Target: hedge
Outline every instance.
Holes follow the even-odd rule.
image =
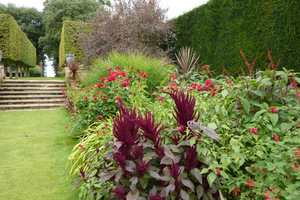
[[[60,46],[59,53],[59,66],[61,66],[65,63],[66,59],[66,53],[69,54],[74,54],[75,58],[80,62],[84,59],[83,55],[83,51],[80,45],[80,43],[78,35],[86,31],[90,31],[92,29],[91,28],[88,23],[75,21],[64,21],[63,24],[61,36]]]
[[[210,69],[220,75],[223,70],[222,66],[223,64],[230,73],[239,72],[241,67],[247,71],[243,58],[240,53],[239,47],[241,47],[248,61],[252,62],[256,56],[257,58],[254,68],[265,69],[270,62],[268,56],[267,49],[270,49],[272,59],[276,62],[281,59],[279,68],[283,67],[300,71],[300,11],[300,0],[250,0],[246,1],[234,0],[210,0],[207,4],[200,6],[185,14],[180,16],[174,20],[177,31],[177,51],[180,47],[187,46],[192,47],[201,57],[202,61],[211,65]]]
[[[31,67],[36,67],[36,50],[25,34],[20,28],[12,16],[8,14],[0,14],[0,48],[3,54],[2,59],[5,65],[13,65],[17,64],[22,66]]]

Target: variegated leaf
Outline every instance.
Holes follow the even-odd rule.
[[[221,139],[217,133],[212,129],[208,127],[202,126],[200,126],[197,122],[193,121],[188,121],[187,124],[190,129],[194,131],[195,130],[200,131],[202,130],[206,135],[220,143],[221,143]]]

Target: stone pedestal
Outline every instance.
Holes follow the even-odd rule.
[[[4,67],[0,62],[0,80],[2,80],[6,75],[5,76],[5,71]]]

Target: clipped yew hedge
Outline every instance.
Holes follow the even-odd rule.
[[[177,35],[178,39],[176,49],[185,46],[191,46],[201,57],[202,61],[211,65],[210,69],[220,75],[223,70],[222,66],[223,64],[230,73],[239,72],[241,67],[247,70],[243,58],[240,53],[239,47],[241,47],[246,57],[250,62],[257,58],[254,68],[266,69],[269,63],[267,50],[269,47],[274,63],[281,59],[280,66],[289,69],[295,69],[295,71],[300,71],[300,11],[300,0],[291,0],[287,1],[283,0],[249,0],[245,1],[233,0],[211,0],[206,4],[198,7],[189,12],[174,19],[175,25],[178,30]]]
[[[80,63],[83,59],[83,51],[81,47],[80,42],[78,39],[78,35],[86,31],[90,31],[92,29],[91,28],[88,23],[75,21],[64,21],[63,24],[61,36],[60,46],[59,53],[59,66],[61,66],[65,63],[66,59],[66,54],[74,54],[75,57]]]
[[[28,67],[36,67],[36,50],[25,34],[20,28],[12,16],[8,14],[0,14],[0,48],[3,54],[2,59],[5,65],[14,65],[16,64]]]

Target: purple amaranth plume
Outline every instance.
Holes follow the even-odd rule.
[[[185,157],[184,163],[185,163],[187,168],[186,169],[188,173],[192,170],[190,169],[193,169],[197,162],[197,154],[198,156],[196,149],[194,148],[189,148],[191,149],[187,150],[186,155],[186,159]]]
[[[131,147],[135,144],[136,144],[139,139],[139,137],[137,133],[139,128],[135,125],[135,121],[137,117],[135,109],[131,108],[131,110],[130,110],[126,107],[124,103],[120,103],[119,108],[119,116],[116,117],[114,121],[113,129],[113,133],[115,137],[116,137],[118,142],[121,142],[121,146],[118,151],[119,152],[127,159],[131,158],[130,157],[130,155]]]
[[[174,109],[175,113],[173,113],[174,118],[177,120],[177,125],[178,127],[182,126],[186,128],[187,126],[188,128],[187,122],[192,120],[196,122],[197,122],[200,116],[199,113],[197,117],[196,118],[196,113],[194,109],[195,107],[195,97],[191,97],[193,96],[189,93],[186,94],[188,95],[185,95],[183,90],[179,91],[181,92],[176,92],[172,93],[161,90],[163,92],[168,94],[174,99],[176,107],[174,105]],[[183,136],[185,133],[184,129],[183,131],[180,131],[180,132]]]
[[[110,191],[115,194],[113,195],[116,197],[122,198],[120,199],[125,200],[126,200],[125,191],[126,193],[125,188],[116,188]]]
[[[150,140],[154,145],[155,149],[155,151],[160,159],[162,159],[164,156],[164,151],[162,147],[159,144],[161,140],[161,138],[160,133],[164,126],[158,127],[162,124],[158,123],[155,125],[154,115],[149,111],[146,111],[144,119],[143,117],[140,113],[136,122],[136,123],[141,130],[143,131],[142,136],[143,137]]]
[[[152,161],[148,161],[146,164],[144,161],[142,161],[139,163],[138,164],[136,168],[138,178],[142,176],[148,169],[149,168],[151,163],[150,162]]]
[[[151,200],[162,200],[166,198],[168,196],[165,196],[159,197],[157,193],[153,196],[153,195],[148,196],[150,197],[148,198]]]
[[[178,178],[181,173],[180,167],[172,160],[172,164],[173,165],[169,166],[168,167],[170,171],[170,176],[172,176],[174,178],[175,182],[174,181],[175,189],[178,190],[178,188],[180,181],[179,182]]]

